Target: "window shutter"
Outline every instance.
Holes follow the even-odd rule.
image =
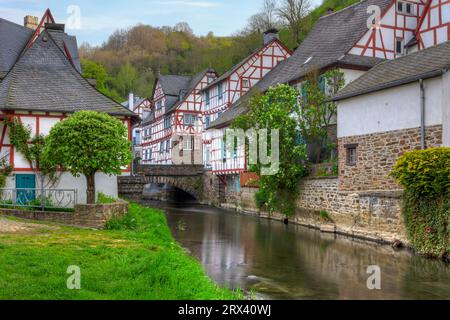
[[[325,92],[326,83],[325,78],[322,74],[319,78],[319,88],[322,93],[326,93]]]

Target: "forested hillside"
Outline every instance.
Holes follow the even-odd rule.
[[[126,30],[116,30],[101,47],[91,47],[87,44],[81,44],[80,51],[85,77],[97,79],[97,88],[107,95],[119,101],[125,101],[130,90],[140,97],[150,96],[156,73],[169,74],[190,75],[212,66],[220,75],[262,45],[262,33],[265,28],[276,27],[280,30],[280,37],[291,49],[295,49],[315,23],[320,17],[326,14],[329,9],[336,11],[354,3],[359,0],[324,0],[322,5],[312,10],[307,5],[307,0],[296,0],[300,3],[304,2],[304,15],[298,23],[297,37],[288,21],[278,20],[275,14],[275,7],[276,0],[265,0],[260,12],[249,18],[248,26],[229,37],[217,37],[212,33],[200,37],[195,35],[187,23],[179,23],[172,27],[165,27],[157,28],[147,25],[138,25]]]

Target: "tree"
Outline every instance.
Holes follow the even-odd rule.
[[[291,30],[294,43],[299,44],[300,38],[305,21],[305,19],[308,15],[311,7],[310,0],[282,0],[281,6],[278,9],[278,14],[281,19],[286,22],[290,29]]]
[[[271,212],[278,212],[288,216],[294,213],[297,194],[297,186],[300,179],[307,175],[305,145],[300,142],[297,138],[297,122],[295,117],[298,113],[297,99],[298,93],[295,89],[287,85],[279,85],[269,89],[267,93],[263,95],[254,95],[249,101],[249,112],[239,117],[233,122],[232,127],[246,130],[253,129],[258,130],[263,129],[267,129],[270,136],[272,130],[279,130],[279,169],[277,173],[273,175],[262,175],[259,182],[260,189],[256,195],[257,202],[260,206],[264,206]],[[250,166],[249,171],[255,172],[260,175],[264,166],[260,164]],[[269,154],[272,151],[269,146]],[[263,139],[267,137],[258,137]]]
[[[264,0],[263,6],[260,12],[253,15],[248,19],[247,25],[243,31],[244,34],[259,33],[266,31],[271,29],[278,28],[280,23],[278,19],[277,12],[277,0]]]
[[[120,120],[106,114],[92,111],[81,111],[72,115],[54,126],[46,140],[43,154],[47,162],[60,167],[70,172],[75,176],[85,175],[87,182],[87,203],[95,203],[96,194],[95,189],[95,176],[97,172],[101,172],[112,175],[117,175],[121,174],[122,168],[128,165],[132,159],[131,150],[131,144],[128,138],[128,133],[126,128]]]
[[[336,121],[337,113],[337,108],[335,103],[331,102],[329,98],[337,93],[345,84],[344,75],[339,69],[333,69],[322,74],[317,70],[311,70],[302,85],[301,94],[299,101],[299,117],[298,121],[302,137],[307,140],[310,149],[314,149],[315,159],[309,159],[318,163],[321,159],[321,150],[324,144],[328,142],[328,128]]]

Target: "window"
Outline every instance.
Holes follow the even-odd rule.
[[[184,136],[186,137],[183,137],[183,150],[192,150],[192,137],[188,136]]]
[[[147,159],[147,160],[151,161],[152,159],[152,149],[148,149],[147,152],[148,150]]]
[[[236,176],[236,192],[239,193],[240,193],[241,189],[241,187],[240,176],[238,176],[240,175]]]
[[[164,150],[164,142],[161,142],[160,145],[160,154],[163,154]]]
[[[209,115],[205,117],[205,129],[209,128],[211,120],[210,116]]]
[[[402,55],[404,52],[404,43],[403,39],[399,38],[398,37],[395,41],[395,51],[397,55]]]
[[[243,78],[242,81],[242,87],[243,89],[247,89],[250,88],[250,80],[246,78]]]
[[[171,142],[172,141],[168,140],[166,142],[166,152],[169,153],[171,148]]]
[[[319,75],[318,85],[319,83],[319,88],[322,93],[325,93],[326,85],[326,81],[325,76],[321,75],[320,77]]]
[[[194,126],[196,124],[197,118],[195,115],[189,114],[185,114],[184,117],[184,125],[187,126]]]
[[[208,89],[205,93],[205,98],[206,106],[209,107],[210,105],[210,92]]]
[[[221,144],[222,144],[221,152],[221,156],[224,162],[225,161],[226,161],[227,152],[226,148],[227,149],[225,137],[222,140]]]
[[[234,192],[234,177],[232,176],[230,176],[229,189],[229,190],[231,193]]]
[[[358,158],[357,151],[357,145],[346,145],[345,147],[347,151],[347,165],[351,166],[355,166],[357,163],[357,156]]]
[[[413,4],[403,1],[398,1],[397,4],[397,13],[400,13],[408,15],[415,15],[415,13]]]
[[[161,100],[157,102],[157,110],[161,110],[162,108],[162,100]]]
[[[218,88],[218,97],[219,101],[223,100],[223,83],[219,83]]]
[[[170,116],[168,116],[164,118],[164,128],[165,130],[170,129],[171,125],[171,120]]]

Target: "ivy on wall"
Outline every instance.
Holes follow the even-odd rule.
[[[45,184],[47,180],[49,185],[53,185],[58,181],[59,177],[57,174],[56,166],[49,163],[43,156],[43,150],[45,145],[46,139],[43,135],[38,135],[33,138],[31,136],[31,128],[23,124],[17,116],[10,119],[5,119],[5,123],[8,127],[9,131],[9,136],[11,143],[19,153],[20,152],[29,163],[31,168],[37,175],[40,181],[41,188],[47,187]]]
[[[404,205],[403,212],[409,239],[418,253],[431,257],[444,259],[448,261],[450,257],[450,245],[449,241],[450,223],[450,148],[433,148],[433,149],[413,151],[406,154],[399,159],[391,175],[405,188]]]

